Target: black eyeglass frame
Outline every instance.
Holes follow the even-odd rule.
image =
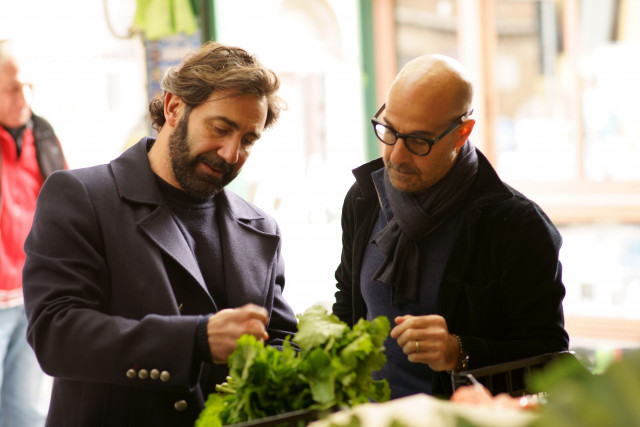
[[[464,122],[473,112],[473,108],[470,109],[451,124],[447,129],[434,139],[430,138],[427,138],[413,134],[403,134],[398,132],[390,126],[384,123],[380,122],[377,118],[386,106],[385,102],[371,119],[375,135],[380,141],[386,145],[392,146],[396,144],[398,139],[402,138],[405,143],[405,147],[414,155],[423,157],[428,155],[431,151],[433,146],[434,145],[445,137]],[[411,144],[407,144],[407,138],[416,139],[424,143],[428,146],[428,150],[424,153],[418,153],[412,149]],[[376,129],[378,125],[383,127],[395,136],[395,140],[391,143],[383,140]]]

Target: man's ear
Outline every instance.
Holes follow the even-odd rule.
[[[178,122],[180,118],[181,111],[183,110],[183,103],[181,98],[170,92],[165,93],[164,106],[164,114],[166,122],[170,127],[175,127]]]
[[[472,131],[475,124],[475,120],[471,119],[466,119],[460,126],[460,130],[458,136],[458,140],[456,144],[456,148],[461,148],[469,137]]]

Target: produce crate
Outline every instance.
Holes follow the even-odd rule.
[[[299,410],[262,418],[231,425],[228,427],[273,427],[286,426],[297,427],[304,426],[329,414],[332,411],[308,410]]]
[[[470,370],[456,372],[451,374],[452,385],[454,391],[459,387],[472,384],[472,377],[483,385],[494,395],[501,393],[507,393],[513,396],[522,396],[530,392],[529,388],[532,373],[543,368],[547,364],[561,357],[575,357],[573,352],[569,351],[548,353],[536,356]]]

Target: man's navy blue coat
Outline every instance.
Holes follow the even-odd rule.
[[[53,173],[47,180],[40,194],[33,227],[25,245],[24,294],[29,323],[28,338],[44,371],[55,378],[47,426],[192,426],[213,386],[225,380],[227,366],[203,363],[196,348],[196,326],[201,316],[218,311],[214,297],[210,296],[192,252],[168,209],[161,202],[161,196],[147,157],[147,149],[154,140],[146,137],[108,165]],[[284,278],[280,233],[275,220],[227,190],[223,190],[216,198],[217,207],[223,211],[220,229],[228,307],[237,307],[251,302],[266,308],[270,316],[268,331],[271,344],[277,344],[296,330],[295,316],[282,297]]]

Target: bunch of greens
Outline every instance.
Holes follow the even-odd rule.
[[[635,352],[613,363],[601,374],[592,374],[575,359],[561,359],[533,379],[534,389],[547,391],[547,403],[541,407],[540,416],[530,427],[571,427],[575,426],[594,427],[607,426],[613,427],[640,426],[640,352]]]
[[[229,360],[230,371],[226,382],[216,386],[216,392],[210,395],[196,423],[196,427],[214,427],[251,420],[298,410],[344,409],[373,400],[379,402],[388,401],[390,392],[386,380],[377,381],[372,379],[372,372],[381,368],[386,361],[383,343],[389,332],[390,326],[388,319],[382,315],[370,322],[362,319],[352,328],[319,306],[313,306],[298,317],[298,330],[291,341],[296,344],[299,350],[287,338],[281,350],[265,344],[248,335],[242,336]]]

